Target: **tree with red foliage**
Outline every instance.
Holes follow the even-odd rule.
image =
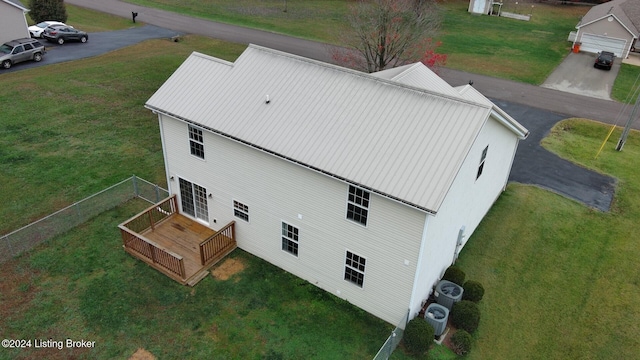
[[[375,0],[369,1],[359,0],[357,4],[352,7],[349,19],[353,32],[342,39],[347,48],[333,50],[333,58],[338,64],[370,72],[375,72],[412,62],[421,61],[428,66],[442,65],[446,59],[446,55],[436,54],[435,50],[440,44],[430,41],[438,32],[441,20],[440,12],[435,0]]]
[[[436,49],[441,46],[442,43],[440,41],[433,43],[432,39],[428,39],[424,42],[427,43],[421,48],[426,48],[426,50],[422,56],[420,60],[423,64],[435,71],[436,71],[438,67],[446,65],[447,54],[436,53]]]

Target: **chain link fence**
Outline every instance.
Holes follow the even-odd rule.
[[[134,175],[134,176],[86,198],[8,234],[0,236],[0,264],[28,250],[45,241],[63,233],[85,222],[106,211],[116,207],[131,199],[138,197],[151,203],[156,203],[169,196],[168,190],[162,188]]]
[[[372,360],[387,360],[399,344],[402,338],[405,329],[408,322],[409,313],[408,311],[401,321],[392,332],[385,342],[376,355]]]

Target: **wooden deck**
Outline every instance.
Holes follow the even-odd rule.
[[[218,231],[212,229],[179,213],[175,195],[157,204],[119,225],[122,233],[125,251],[145,262],[175,280],[183,284],[192,286],[206,276],[210,267],[236,248],[234,221],[228,224]]]

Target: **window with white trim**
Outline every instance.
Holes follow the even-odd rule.
[[[365,271],[366,259],[349,251],[346,252],[345,272],[344,279],[357,285],[360,287],[363,287]]]
[[[488,144],[484,149],[481,156],[480,162],[477,173],[476,180],[482,175],[483,170],[488,150]]]
[[[249,220],[249,213],[248,206],[233,199],[234,215],[235,216],[243,220],[248,222]]]
[[[348,219],[361,224],[365,226],[367,225],[368,213],[370,194],[369,192],[349,184],[349,189],[347,205],[347,213],[346,217]]]
[[[298,228],[284,222],[282,222],[282,250],[290,253],[298,257],[299,237],[299,232]]]
[[[203,133],[202,129],[196,127],[188,124],[189,135],[190,151],[191,155],[196,156],[204,160],[204,152]]]

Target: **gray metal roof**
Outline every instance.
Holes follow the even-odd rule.
[[[583,17],[576,27],[579,28],[601,20],[611,16],[615,19],[632,34],[635,38],[638,38],[640,26],[640,0],[614,0],[597,5],[591,8]]]
[[[29,11],[29,9],[24,6],[19,0],[2,0],[2,1],[18,8],[24,11]]]
[[[243,54],[233,63],[196,53],[190,56],[145,104],[149,109],[200,125],[208,130],[394,199],[430,212],[437,212],[475,138],[494,109],[492,105],[466,99],[450,87],[443,89],[446,83],[421,64],[410,66],[390,76],[404,78],[408,85],[376,75],[367,74],[250,44]],[[417,80],[427,81],[437,79],[432,90]]]

